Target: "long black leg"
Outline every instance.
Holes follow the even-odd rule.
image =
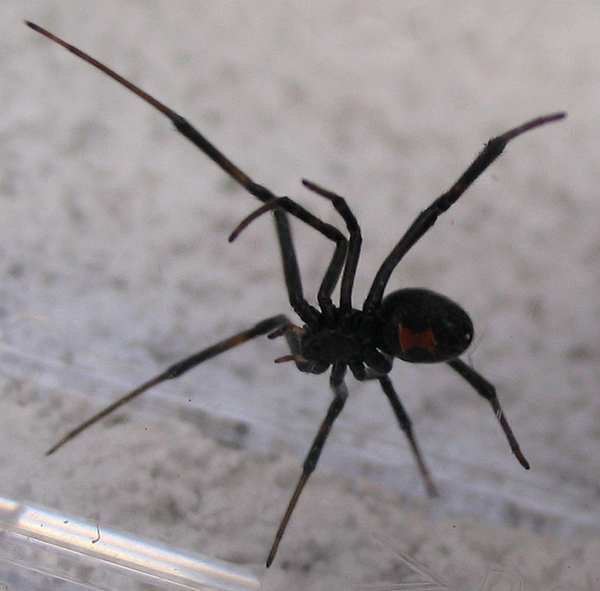
[[[305,323],[313,325],[317,323],[319,316],[319,312],[305,300],[303,293],[302,281],[292,237],[289,219],[286,213],[283,209],[277,208],[273,211],[279,244],[285,282],[288,295],[291,306],[298,315]]]
[[[138,387],[99,412],[69,432],[46,452],[46,455],[50,455],[83,431],[117,409],[153,387],[165,381],[177,378],[203,362],[239,345],[259,336],[270,333],[290,322],[285,315],[279,315],[262,320],[251,328],[202,350],[176,363],[163,372]]]
[[[345,199],[337,194],[321,187],[314,183],[304,179],[303,184],[311,190],[331,201],[334,207],[344,220],[349,233],[348,249],[342,279],[340,293],[340,308],[342,312],[348,312],[352,307],[352,295],[355,277],[361,249],[362,241],[362,237],[360,227],[355,217]],[[321,286],[319,293],[321,297],[330,299],[338,277],[334,281],[326,282],[327,275]]]
[[[331,201],[334,207],[344,221],[348,230],[350,238],[348,244],[347,252],[344,243],[344,249],[339,248],[343,245],[338,243],[331,262],[320,286],[317,297],[321,309],[325,311],[332,308],[331,297],[343,268],[343,275],[340,296],[340,306],[344,312],[352,308],[351,298],[362,241],[362,237],[360,227],[355,217],[344,198],[310,181],[303,179],[302,184],[312,191]],[[289,198],[285,197],[280,197],[261,206],[242,220],[229,237],[230,242],[235,240],[248,225],[265,213],[278,207]]]
[[[437,490],[433,481],[418,444],[412,428],[412,422],[399,397],[387,373],[382,373],[369,368],[365,368],[364,365],[356,365],[351,367],[352,372],[358,380],[363,381],[378,380],[391,405],[400,427],[406,436],[418,466],[428,493],[431,496],[437,496]]]
[[[304,462],[302,473],[277,532],[265,566],[269,567],[273,561],[286,528],[298,500],[305,485],[316,466],[327,438],[333,424],[343,409],[348,396],[348,392],[343,379],[346,369],[345,365],[335,365],[332,370],[330,384],[334,394],[334,398],[323,421]]]
[[[325,312],[331,311],[333,307],[331,296],[343,268],[346,257],[348,242],[344,236],[340,234],[340,240],[338,240],[332,257],[323,279],[317,296],[317,300],[321,309]],[[240,233],[244,230],[254,221],[261,216],[270,211],[274,212],[288,202],[294,203],[289,197],[280,197],[266,203],[252,212],[242,220],[234,230],[229,237],[230,242],[236,240]],[[323,223],[320,219],[310,214],[316,223]],[[309,324],[311,324],[310,320],[303,319]],[[288,248],[293,249],[291,242]],[[312,323],[316,323],[316,317]],[[299,276],[299,272],[294,273]],[[297,263],[295,265],[297,269]]]
[[[385,288],[393,271],[403,257],[412,247],[436,222],[438,217],[452,206],[478,177],[501,155],[509,141],[530,130],[565,117],[566,113],[556,113],[536,118],[497,137],[491,139],[474,161],[449,190],[438,198],[418,216],[385,260],[376,275],[364,304],[364,311],[372,311],[380,306]]]
[[[255,182],[245,173],[235,165],[202,134],[183,117],[97,60],[34,23],[26,22],[29,27],[53,41],[101,71],[149,104],[171,120],[177,130],[203,152],[225,172],[251,194],[266,204],[277,198],[269,189]],[[335,262],[340,272],[345,258],[345,237],[337,228],[317,218],[291,199],[285,199],[278,204],[283,209],[314,228],[337,245]],[[284,273],[292,307],[305,322],[314,321],[316,312],[309,305],[304,298],[295,253],[284,253]],[[291,244],[289,224],[284,221],[285,215],[275,210],[275,220],[277,231],[280,236],[280,243]]]
[[[460,359],[457,359],[447,362],[449,366],[457,372],[462,377],[483,397],[489,401],[496,416],[506,436],[513,453],[524,468],[529,469],[530,465],[524,456],[516,439],[505,417],[496,393],[495,387],[477,372],[470,367]]]
[[[432,496],[437,496],[437,490],[434,484],[427,466],[424,460],[412,429],[412,422],[397,394],[389,377],[387,375],[377,378],[390,403],[397,418],[400,428],[405,434],[411,447],[429,495]]]

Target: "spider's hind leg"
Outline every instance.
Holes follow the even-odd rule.
[[[530,465],[521,450],[519,444],[510,427],[504,414],[497,396],[495,387],[481,375],[461,360],[455,359],[447,362],[447,364],[469,383],[478,393],[490,403],[495,414],[504,432],[513,453],[519,462],[525,469],[529,469]]]

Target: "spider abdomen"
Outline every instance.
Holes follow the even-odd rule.
[[[467,313],[456,303],[445,296],[424,288],[408,288],[393,292],[384,298],[380,312],[383,323],[383,350],[388,353],[407,362],[420,363],[433,363],[451,360],[462,354],[469,346],[473,337],[473,324]]]

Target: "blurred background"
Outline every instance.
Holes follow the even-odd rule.
[[[406,555],[427,564],[453,588],[480,590],[491,567],[517,574],[524,589],[593,589],[597,571],[600,500],[599,304],[600,280],[600,5],[595,2],[358,2],[302,3],[171,0],[80,2],[5,0],[0,8],[0,220],[0,255],[1,495],[39,503],[167,543],[245,564],[261,564],[299,474],[301,463],[331,399],[326,377],[301,375],[292,365],[271,362],[287,352],[284,341],[256,340],[153,392],[91,429],[49,459],[42,454],[79,421],[176,361],[277,312],[289,313],[272,222],[258,220],[233,245],[226,242],[231,229],[259,204],[174,131],[166,119],[88,65],[23,26],[30,19],[85,50],[187,117],[245,172],[278,194],[291,196],[331,224],[340,222],[326,202],[300,187],[306,177],[345,196],[363,227],[364,245],[354,300],[359,307],[380,264],[416,215],[456,180],[489,138],[539,115],[564,109],[569,118],[520,137],[405,258],[387,288],[426,286],[459,301],[472,316],[478,334],[465,359],[497,386],[499,398],[532,468],[528,473],[517,464],[487,403],[445,366],[414,366],[397,361],[391,376],[413,420],[416,433],[442,496],[428,500],[406,443],[378,386],[348,381],[351,396],[292,521],[264,588],[333,589],[383,583],[403,585]],[[313,298],[332,248],[313,229],[293,226],[307,294]],[[393,540],[394,550],[382,552],[378,536]]]

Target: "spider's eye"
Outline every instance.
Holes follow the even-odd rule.
[[[383,350],[405,361],[416,363],[433,363],[451,360],[462,354],[470,344],[473,337],[473,325],[467,313],[456,303],[444,296],[423,288],[409,288],[390,293],[382,302],[381,313],[385,324]]]

